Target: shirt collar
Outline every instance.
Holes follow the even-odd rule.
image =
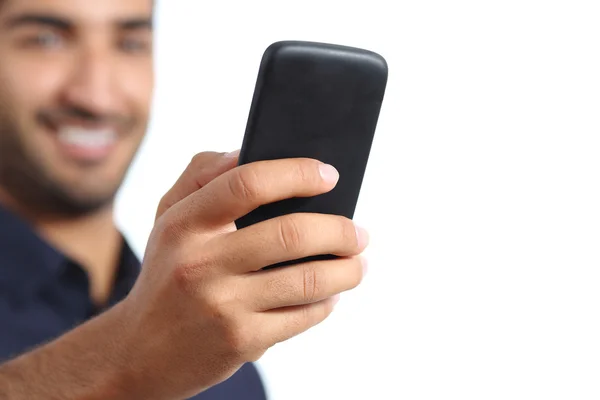
[[[62,272],[69,263],[76,264],[66,256],[41,238],[30,223],[0,205],[0,286],[12,287],[17,290],[34,290],[47,279]],[[140,269],[140,262],[125,238],[123,238],[123,247],[117,273],[117,284],[122,281],[121,285],[130,286],[137,277]]]

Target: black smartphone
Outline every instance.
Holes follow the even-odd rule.
[[[285,214],[305,212],[340,215],[352,219],[356,208],[384,96],[388,74],[387,62],[381,55],[368,50],[334,44],[299,41],[280,41],[269,46],[263,54],[239,158],[239,165],[266,160],[304,157],[311,158],[333,165],[341,175],[336,187],[328,193],[308,198],[293,198],[262,206],[237,220],[236,225],[238,229]],[[331,259],[333,255],[321,255],[277,264],[269,268],[320,259]]]

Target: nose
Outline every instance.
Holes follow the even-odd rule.
[[[63,93],[64,100],[68,105],[82,109],[94,114],[102,115],[109,114],[115,109],[116,101],[114,86],[114,73],[109,52],[104,51],[100,48],[90,48],[80,52],[74,60],[69,78]]]

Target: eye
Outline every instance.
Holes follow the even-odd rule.
[[[122,50],[128,53],[147,53],[150,49],[150,44],[148,40],[141,39],[137,38],[126,38],[120,41],[119,46]]]
[[[62,47],[64,43],[63,37],[59,34],[51,31],[42,31],[44,32],[39,32],[27,38],[25,41],[26,44],[32,46],[49,49]]]

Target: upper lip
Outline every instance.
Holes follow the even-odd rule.
[[[42,118],[42,122],[50,128],[55,131],[65,126],[74,127],[90,130],[109,130],[113,131],[118,134],[122,128],[119,124],[104,121],[100,121],[88,120],[80,118]]]

